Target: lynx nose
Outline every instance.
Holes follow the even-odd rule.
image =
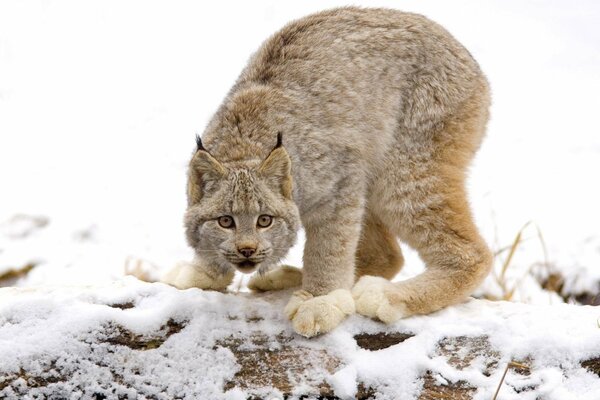
[[[247,258],[251,257],[256,251],[256,248],[245,247],[243,248],[238,248],[238,252],[245,256]]]

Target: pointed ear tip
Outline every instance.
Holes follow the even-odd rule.
[[[197,152],[202,150],[203,151],[207,152],[208,151],[204,148],[200,135],[196,134],[195,139],[196,137],[197,150],[196,150]]]

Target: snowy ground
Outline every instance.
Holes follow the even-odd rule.
[[[185,167],[194,145],[194,134],[201,131],[252,52],[263,40],[289,20],[320,9],[347,4],[341,1],[269,2],[153,2],[21,1],[0,1],[0,274],[32,264],[30,272],[3,282],[22,287],[74,284],[110,284],[144,260],[143,270],[163,270],[192,256],[183,239],[182,217],[185,206]],[[473,167],[469,186],[472,205],[480,227],[491,247],[499,253],[495,272],[479,290],[478,296],[536,303],[540,308],[505,308],[482,326],[519,334],[514,354],[544,335],[533,332],[530,339],[521,328],[500,327],[512,318],[533,318],[533,313],[553,316],[547,321],[536,319],[534,323],[557,335],[543,346],[581,349],[576,333],[588,326],[595,311],[557,305],[565,300],[540,286],[550,272],[565,278],[563,292],[597,294],[600,277],[599,191],[600,141],[596,119],[600,96],[600,3],[592,1],[490,2],[436,0],[363,2],[358,4],[384,6],[422,13],[446,26],[474,54],[491,81],[493,92],[492,118],[486,140]],[[77,291],[62,295],[49,289],[44,295],[22,293],[2,310],[12,313],[24,304],[25,315],[32,320],[0,328],[3,336],[14,329],[32,329],[32,338],[46,310],[68,326],[81,315],[59,310],[61,304],[92,315],[77,326],[85,330],[101,319],[128,313],[79,303]],[[241,300],[179,293],[155,286],[137,286],[106,294],[107,299],[148,291],[154,301],[166,295],[170,304],[188,299],[193,306],[214,298],[241,307]],[[475,309],[495,310],[492,303],[473,302],[456,311],[461,318],[477,318]],[[590,377],[578,370],[562,383],[579,395],[578,381],[591,388]],[[414,253],[408,252],[407,265],[398,280],[418,273],[423,267]],[[502,268],[510,247],[521,228],[530,221],[504,274]],[[301,265],[301,241],[287,257],[290,264]],[[26,339],[15,347],[31,357],[37,350]],[[548,369],[566,354],[548,350]],[[335,338],[341,342],[357,318],[352,318]],[[494,379],[478,381],[487,397]],[[549,370],[547,379],[558,383],[557,370]],[[133,330],[141,318],[122,321]],[[60,326],[51,334],[61,340]],[[3,298],[14,291],[2,291]],[[553,332],[556,325],[565,331]]]
[[[582,366],[582,362],[599,356],[598,311],[592,306],[556,305],[525,306],[513,303],[476,300],[427,316],[410,318],[388,326],[354,315],[331,334],[309,340],[295,336],[281,312],[289,293],[231,295],[194,289],[180,291],[162,284],[147,284],[130,278],[109,285],[90,288],[48,287],[43,289],[7,288],[0,290],[0,396],[11,399],[48,395],[74,399],[105,395],[97,398],[169,398],[243,399],[253,393],[260,393],[263,398],[280,398],[281,393],[261,385],[260,381],[281,372],[273,365],[240,386],[240,349],[256,350],[256,368],[261,367],[259,351],[269,351],[275,359],[292,350],[307,356],[293,363],[303,363],[306,369],[300,373],[292,368],[287,379],[294,380],[294,394],[314,394],[314,382],[326,382],[341,399],[353,398],[360,383],[375,390],[380,399],[417,399],[426,372],[441,386],[464,381],[475,390],[470,394],[477,400],[490,399],[496,391],[507,363],[514,360],[527,365],[528,371],[510,370],[501,387],[499,399],[596,400],[600,391],[598,376]],[[402,342],[380,350],[372,351],[359,347],[354,335],[401,332],[415,335]],[[250,339],[266,336],[266,349]],[[448,352],[463,361],[459,366],[452,364]],[[327,367],[329,356],[338,360]]]

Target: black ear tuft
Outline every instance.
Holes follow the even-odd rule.
[[[279,132],[277,134],[277,141],[276,145],[274,149],[276,149],[282,146],[282,134],[283,133]]]
[[[196,133],[196,137],[197,151],[203,150],[201,151],[207,151],[204,147],[201,140],[200,136],[197,134]]]

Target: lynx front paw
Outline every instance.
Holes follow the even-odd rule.
[[[392,323],[401,318],[408,316],[408,311],[403,303],[397,304],[391,304],[389,298],[389,294],[398,289],[393,284],[384,278],[371,276],[363,276],[356,284],[352,290],[352,295],[355,301],[357,313],[372,318],[376,318],[385,323]]]
[[[234,271],[224,275],[210,274],[193,264],[187,263],[181,263],[177,265],[163,276],[160,281],[181,289],[196,288],[211,290],[224,291],[233,279]]]
[[[284,265],[274,270],[270,271],[263,275],[255,274],[248,283],[248,289],[255,291],[263,291],[280,290],[300,286],[302,283],[302,273],[300,269],[288,265]]]
[[[291,298],[284,311],[286,315],[292,322],[294,329],[297,333],[306,337],[311,337],[321,333],[325,333],[330,331],[349,315],[355,313],[355,306],[350,291],[343,289],[339,289],[333,291],[326,295],[314,297],[309,292],[302,290],[295,292]]]

